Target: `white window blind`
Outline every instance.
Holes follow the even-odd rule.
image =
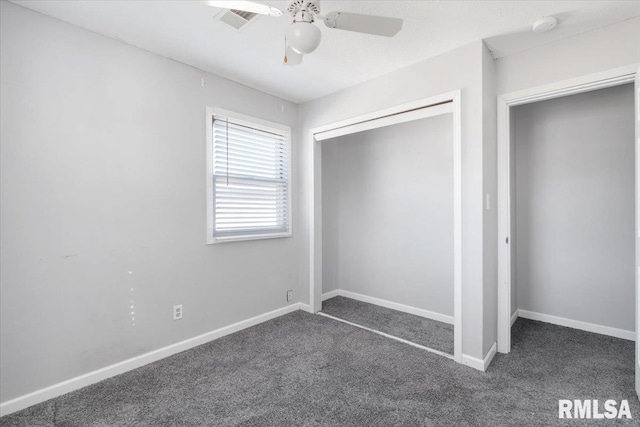
[[[290,235],[289,170],[290,142],[288,130],[276,129],[214,113],[212,126],[213,158],[213,241],[235,240],[251,238],[278,237]]]

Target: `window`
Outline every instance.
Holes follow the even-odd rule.
[[[290,236],[290,127],[272,123],[216,108],[207,110],[207,128],[208,144],[207,158],[208,170],[207,193],[207,243],[282,237]]]

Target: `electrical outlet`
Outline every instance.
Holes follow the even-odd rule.
[[[293,290],[288,290],[287,293],[287,302],[289,302],[293,300]]]
[[[183,308],[182,304],[178,305],[175,305],[173,308],[173,321],[182,319],[183,313]]]

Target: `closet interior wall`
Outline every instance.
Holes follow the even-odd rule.
[[[329,139],[322,142],[323,294],[338,289],[352,292],[453,317],[454,296],[453,289],[453,122],[452,113],[431,117]]]
[[[634,267],[634,225],[635,173],[633,84],[619,86],[518,106],[512,108],[513,149],[512,166],[515,179],[515,196],[512,201],[515,212],[515,233],[512,237],[515,264],[512,273],[512,289],[520,314],[528,312],[630,331],[634,331],[635,302]]]

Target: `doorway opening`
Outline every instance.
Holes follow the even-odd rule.
[[[636,336],[635,302],[636,298],[635,250],[636,206],[636,146],[634,134],[634,89],[632,84],[637,65],[529,91],[505,95],[498,98],[499,265],[498,320],[498,352],[509,353],[512,342],[512,326],[518,317],[631,340]]]
[[[456,91],[392,108],[312,130],[314,181],[312,249],[311,304],[313,311],[454,359],[461,362],[461,170],[460,93]],[[425,217],[430,214],[446,225],[441,228],[425,226]],[[442,161],[435,165],[426,148],[441,155]],[[425,132],[435,133],[432,138],[406,138]],[[441,235],[440,249],[432,240],[435,234]],[[440,305],[442,310],[428,309],[430,304]]]

